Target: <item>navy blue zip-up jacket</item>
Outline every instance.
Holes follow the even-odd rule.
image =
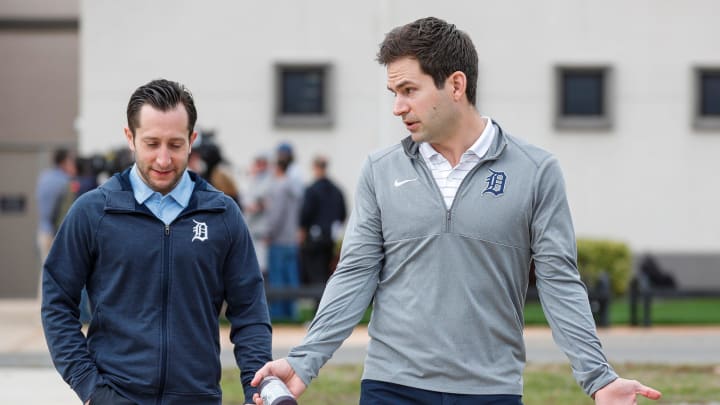
[[[249,384],[255,372],[271,359],[271,329],[262,278],[248,231],[236,203],[191,172],[195,186],[187,208],[168,227],[135,200],[126,169],[99,188],[81,196],[72,207],[59,231],[44,266],[43,277],[42,320],[48,346],[56,367],[65,380],[85,403],[99,385],[108,385],[124,396],[140,404],[221,404],[220,376],[219,316],[223,300],[227,302],[226,316],[232,325],[230,335],[248,402],[255,391]],[[86,337],[82,334],[78,306],[82,289],[86,284],[93,310],[93,317]]]

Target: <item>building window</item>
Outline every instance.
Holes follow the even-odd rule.
[[[701,129],[720,129],[720,67],[715,68],[695,68],[695,90],[696,96],[694,120],[695,127]]]
[[[556,72],[556,109],[555,120],[557,128],[578,129],[607,129],[611,128],[610,99],[610,69],[606,67],[557,67]]]
[[[331,69],[329,64],[276,64],[275,71],[276,100],[275,105],[275,124],[279,126],[290,127],[296,126],[325,127],[332,125],[331,96]]]

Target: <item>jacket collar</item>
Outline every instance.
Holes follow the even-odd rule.
[[[496,160],[504,150],[508,142],[507,139],[507,135],[496,121],[492,120],[493,125],[496,127],[496,135],[486,154],[481,160],[483,161]],[[420,149],[420,144],[413,141],[410,135],[409,135],[400,142],[405,152],[410,158],[417,159],[421,158]]]
[[[133,190],[129,179],[131,167],[121,173],[117,173],[99,188],[106,194],[105,211],[145,212],[150,214],[150,211],[143,205],[138,204],[134,197]],[[188,205],[183,212],[189,212],[198,210],[223,211],[227,209],[227,206],[223,194],[194,172],[189,171],[190,179],[196,184],[190,198]]]

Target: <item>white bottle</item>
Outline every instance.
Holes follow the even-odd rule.
[[[298,405],[296,400],[287,387],[280,379],[274,376],[268,376],[263,379],[259,386],[259,392],[264,405]]]

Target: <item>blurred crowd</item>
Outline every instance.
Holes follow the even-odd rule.
[[[259,264],[266,280],[267,287],[283,289],[304,286],[324,286],[337,264],[344,223],[347,215],[345,199],[342,191],[328,176],[329,160],[323,156],[313,156],[311,163],[312,178],[306,181],[296,161],[295,150],[289,142],[281,142],[271,151],[257,153],[247,167],[235,168],[225,159],[221,146],[215,142],[213,136],[206,136],[193,145],[187,168],[196,173],[233,199],[242,210],[253,240]],[[76,198],[102,184],[111,176],[133,166],[134,159],[128,148],[119,148],[102,155],[80,156],[70,149],[59,148],[53,154],[52,166],[39,174],[36,195],[38,210],[38,250],[43,263],[48,253],[54,237],[65,215]],[[270,313],[273,321],[294,321],[299,319],[299,308],[294,299],[270,302]],[[88,322],[90,317],[86,294],[81,305],[81,321]]]

